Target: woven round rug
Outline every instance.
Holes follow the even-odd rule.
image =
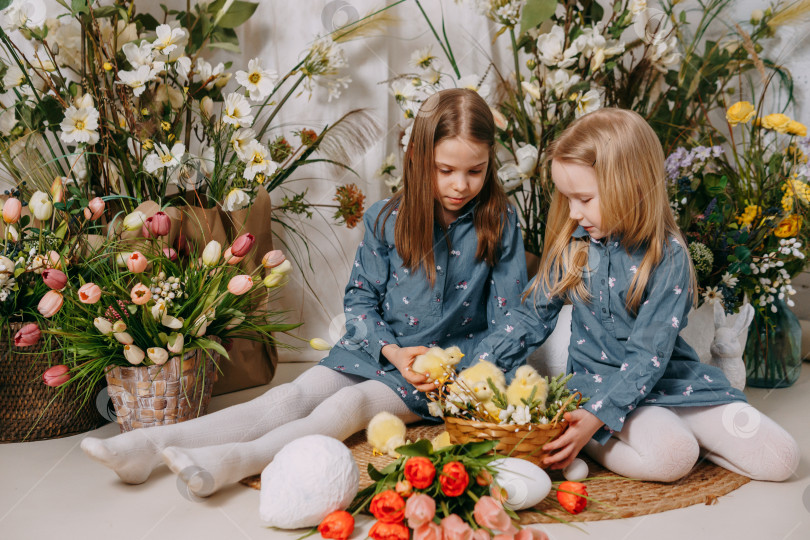
[[[690,473],[679,481],[668,483],[633,480],[618,475],[602,467],[588,458],[584,457],[589,467],[589,480],[585,481],[589,495],[592,499],[584,511],[576,515],[571,515],[560,506],[552,494],[532,509],[519,512],[521,524],[542,523],[558,523],[562,520],[576,522],[623,518],[657,513],[698,504],[713,504],[720,497],[749,482],[749,478],[737,474],[704,460],[694,467]],[[364,432],[359,432],[345,441],[357,462],[360,473],[360,490],[372,484],[367,472],[368,464],[372,464],[379,470],[395,459],[388,456],[373,455],[371,446],[367,443]],[[444,430],[444,425],[418,425],[409,427],[407,434],[407,440],[432,439]],[[260,476],[256,475],[241,480],[244,485],[260,490]],[[564,480],[560,472],[548,470],[552,481]]]

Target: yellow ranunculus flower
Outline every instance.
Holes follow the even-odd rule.
[[[768,129],[774,130],[780,133],[787,133],[788,125],[793,121],[787,116],[780,113],[773,113],[762,118],[762,126]]]
[[[807,137],[807,130],[806,126],[799,122],[793,120],[788,123],[786,130],[787,134],[796,135],[802,137]]]
[[[753,221],[761,212],[759,206],[755,205],[748,205],[745,209],[741,216],[736,218],[739,224],[744,227],[750,226]]]
[[[754,116],[756,111],[753,105],[747,101],[740,101],[730,106],[727,110],[726,117],[730,125],[734,126],[740,123],[748,123]]]
[[[793,214],[786,217],[782,220],[774,231],[774,235],[781,238],[785,238],[792,237],[797,235],[801,226],[801,217],[797,215]]]

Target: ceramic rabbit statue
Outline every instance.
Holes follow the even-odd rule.
[[[746,304],[741,307],[739,314],[730,325],[723,306],[719,302],[714,304],[714,315],[715,335],[710,347],[711,357],[705,362],[721,369],[733,387],[741,391],[745,388],[746,376],[746,370],[742,357],[743,349],[746,339],[742,334],[747,331],[754,314],[754,309],[750,304]]]

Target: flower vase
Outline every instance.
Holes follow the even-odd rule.
[[[109,394],[115,408],[116,419],[122,433],[138,428],[177,423],[198,417],[206,414],[215,377],[215,360],[210,351],[196,350],[187,352],[183,357],[177,356],[173,357],[163,365],[141,366],[115,366],[106,373]]]
[[[782,300],[776,300],[773,304],[776,308],[776,312],[769,311],[764,314],[757,309],[750,327],[743,357],[746,365],[746,384],[753,387],[768,388],[786,387],[795,383],[799,376],[801,368],[801,327],[798,319]]]

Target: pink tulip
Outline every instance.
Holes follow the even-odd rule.
[[[101,290],[96,284],[89,282],[79,288],[78,293],[79,299],[82,303],[89,304],[94,304],[100,300],[101,294]]]
[[[172,261],[173,261],[177,260],[178,256],[177,252],[172,248],[163,248],[163,252],[166,257]]]
[[[270,269],[280,265],[286,260],[286,258],[283,252],[279,250],[273,250],[266,253],[263,258],[262,261],[264,268]]]
[[[230,292],[235,295],[242,295],[249,291],[253,285],[253,280],[251,276],[247,275],[238,275],[230,279],[227,287]]]
[[[141,231],[143,237],[148,239],[154,236],[150,233],[151,224],[154,218],[150,217],[144,220],[142,226]]]
[[[548,535],[544,532],[536,528],[532,528],[527,526],[520,530],[515,536],[515,540],[549,540]]]
[[[103,213],[105,209],[105,203],[100,197],[96,197],[88,202],[88,206],[84,210],[84,215],[87,220],[97,220]]]
[[[473,533],[472,540],[491,540],[491,536],[487,530],[482,528],[478,528],[480,529],[475,529]]]
[[[67,382],[70,378],[69,368],[65,365],[56,365],[46,370],[43,374],[43,382],[48,386],[53,387],[57,387]]]
[[[38,305],[37,309],[42,316],[48,318],[56,314],[60,309],[63,303],[63,296],[59,291],[50,290],[43,296]]]
[[[62,290],[66,286],[68,279],[64,272],[51,268],[43,271],[41,275],[44,282],[48,287],[54,290]]]
[[[442,529],[440,525],[429,521],[418,528],[413,530],[412,540],[442,540]]]
[[[37,343],[41,336],[41,332],[37,324],[33,323],[28,323],[20,328],[14,335],[14,345],[17,347],[25,347],[33,345]]]
[[[146,268],[148,264],[148,260],[141,252],[135,251],[128,256],[126,260],[126,265],[129,271],[133,273],[139,273],[143,272]]]
[[[51,190],[51,194],[53,202],[56,203],[62,202],[64,197],[64,186],[62,177],[56,177],[52,183]]]
[[[412,529],[416,530],[425,524],[432,521],[435,515],[436,505],[435,500],[431,497],[423,493],[415,494],[408,498],[405,508],[404,516],[408,521],[408,526]]]
[[[491,540],[515,540],[515,534],[500,533],[493,536]]]
[[[131,289],[131,301],[137,305],[142,305],[148,302],[151,298],[152,294],[149,288],[140,282]]]
[[[233,265],[237,264],[242,261],[245,257],[238,257],[233,254],[230,246],[225,252],[223,256],[224,261],[228,264]]]
[[[503,532],[509,534],[515,534],[517,530],[500,502],[493,498],[488,496],[482,496],[475,504],[473,515],[475,520],[478,525],[489,529]]]
[[[168,235],[171,227],[171,221],[168,215],[161,211],[153,215],[149,224],[149,232],[156,237],[160,237]]]
[[[247,255],[255,243],[255,236],[249,233],[245,233],[236,239],[231,247],[231,251],[234,256],[243,257]]]
[[[62,260],[60,255],[58,252],[51,250],[48,254],[48,263],[51,268],[62,269]]]
[[[3,206],[2,212],[4,223],[11,224],[16,223],[20,217],[22,207],[21,202],[17,199],[13,197],[7,199]]]
[[[463,521],[461,517],[456,514],[452,514],[441,520],[441,527],[444,540],[471,540],[473,535],[473,530],[467,523]]]

